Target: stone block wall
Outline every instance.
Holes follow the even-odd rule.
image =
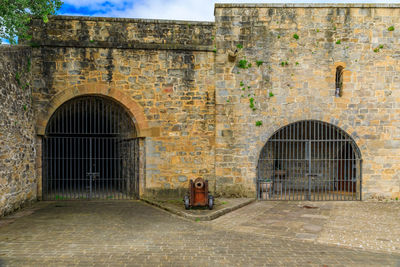
[[[0,65],[0,216],[7,214],[36,199],[37,183],[35,168],[36,152],[35,143],[34,114],[32,106],[31,81],[31,51],[30,47],[21,47],[2,45],[0,48],[0,54],[1,58]]]
[[[363,161],[362,168],[362,185],[363,199],[379,195],[391,198],[400,197],[400,41],[400,7],[395,5],[346,5],[246,4],[217,4],[215,8],[217,56],[215,65],[216,97],[216,169],[217,190],[222,192],[239,187],[243,194],[254,195],[257,162],[261,149],[276,130],[290,123],[301,120],[319,120],[338,126],[352,136],[361,151]],[[343,92],[342,97],[335,97],[335,73],[337,65],[344,67]],[[229,61],[229,53],[233,54],[236,49],[238,53],[234,62]],[[249,107],[250,98],[254,99],[255,110]],[[256,121],[262,121],[262,126],[256,126]],[[238,67],[241,59],[243,68]]]
[[[257,162],[262,148],[275,131],[291,123],[302,120],[319,120],[338,126],[351,136],[361,151],[362,159],[362,186],[363,200],[377,195],[395,199],[400,193],[400,68],[400,9],[400,5],[332,4],[216,4],[215,9],[215,23],[132,19],[73,17],[55,16],[47,24],[35,19],[32,26],[33,97],[37,114],[36,133],[44,136],[46,125],[52,113],[67,100],[82,95],[100,95],[112,98],[121,103],[134,118],[144,147],[142,166],[143,175],[141,182],[142,194],[181,194],[186,191],[189,179],[202,177],[210,180],[213,193],[230,196],[255,196]],[[335,97],[335,73],[338,66],[344,67],[342,97]]]
[[[214,60],[215,56],[213,43],[214,23],[101,18],[75,17],[51,17],[48,24],[44,24],[40,21],[34,21],[32,26],[33,36],[33,78],[35,110],[40,114],[37,123],[38,134],[44,134],[47,122],[52,112],[65,101],[80,95],[95,94],[113,98],[121,103],[135,119],[137,123],[139,137],[144,137],[145,154],[144,173],[145,178],[141,185],[144,189],[141,193],[150,195],[167,194],[180,195],[186,192],[189,180],[201,177],[210,180],[212,190],[215,186],[214,163],[214,136],[215,130],[214,91]]]

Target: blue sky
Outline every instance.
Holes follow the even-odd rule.
[[[322,0],[282,1],[278,0],[272,1],[254,0],[216,0],[135,0],[131,1],[121,0],[64,0],[64,5],[58,14],[63,15],[75,15],[98,16],[118,17],[137,18],[167,19],[184,20],[214,21],[213,11],[215,3],[277,3],[354,3],[400,3],[400,0],[385,1],[381,0],[354,0],[340,1]]]

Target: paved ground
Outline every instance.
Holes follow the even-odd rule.
[[[377,251],[391,252],[400,254],[400,202],[394,202],[329,202],[298,202],[265,201],[256,202],[236,211],[230,213],[211,222],[214,228],[229,229],[245,233],[257,233],[264,236],[313,241],[317,243],[323,243]]]
[[[178,199],[141,199],[148,203],[161,208],[179,216],[196,221],[209,221],[214,219],[245,206],[255,201],[255,198],[215,198],[214,201],[213,209],[209,211],[208,206],[202,207],[193,207],[190,209],[186,210],[182,199]]]
[[[400,266],[400,255],[391,253],[369,252],[330,245],[318,244],[302,240],[264,235],[256,232],[241,232],[240,226],[233,224],[224,228],[213,223],[189,221],[137,201],[121,202],[91,202],[51,202],[39,203],[32,209],[21,212],[0,221],[0,266],[67,266],[76,265],[89,266],[116,265],[139,266],[284,266],[292,265],[301,266]],[[256,205],[252,204],[227,215],[236,214],[247,209],[250,214]],[[222,223],[225,216],[218,219]]]

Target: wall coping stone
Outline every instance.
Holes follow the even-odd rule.
[[[89,21],[93,21],[116,22],[121,22],[138,23],[142,23],[165,24],[184,24],[182,25],[190,24],[193,26],[214,26],[216,22],[210,21],[198,21],[176,20],[153,19],[128,18],[123,18],[105,17],[101,17],[79,16],[74,16],[56,15],[52,15],[54,16],[49,16],[49,19],[56,20],[72,20]]]
[[[18,52],[31,49],[31,47],[26,45],[14,45],[4,44],[0,44],[0,53]]]
[[[283,4],[277,3],[272,3],[250,4],[251,3],[243,4],[217,3],[216,3],[214,8],[400,8],[400,4],[396,4],[376,3],[372,4],[354,3],[287,3]]]

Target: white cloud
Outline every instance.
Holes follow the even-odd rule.
[[[64,0],[65,3],[73,5],[76,7],[86,7],[94,11],[94,16],[122,17],[135,18],[166,19],[179,20],[214,21],[214,16],[213,12],[215,3],[300,3],[298,2],[305,3],[400,3],[400,0],[394,0],[390,1],[384,0],[318,0],[289,1],[277,0],[273,1],[257,0],[139,0],[135,1],[117,0],[110,0],[106,1],[102,0]],[[103,5],[107,2],[106,6]]]

